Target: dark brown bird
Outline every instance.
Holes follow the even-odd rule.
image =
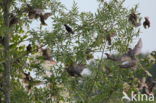
[[[29,19],[35,19],[33,18],[38,19],[36,18],[40,17],[40,14],[41,16],[43,12],[42,9],[36,8],[33,7],[28,4],[27,5],[27,9],[25,10],[29,13],[28,14]]]
[[[144,28],[146,29],[148,27],[149,29],[150,25],[150,22],[148,18],[149,17],[145,17],[145,21],[143,23]]]
[[[42,15],[40,15],[40,21],[42,25],[47,25],[45,22],[44,16]]]
[[[47,18],[53,14],[51,13],[45,13],[43,16],[44,20],[45,20],[49,19]]]
[[[42,49],[42,56],[43,56],[45,60],[51,60],[52,58],[50,52],[50,50],[48,49]]]
[[[71,27],[70,27],[66,24],[64,24],[65,28],[66,29],[68,33],[74,34],[74,33]]]
[[[32,47],[30,43],[27,47],[27,52],[31,52],[32,51]]]
[[[10,13],[10,18],[9,27],[10,27],[15,24],[17,24],[19,20],[15,15],[11,14]]]
[[[129,18],[129,22],[130,22],[136,27],[140,26],[142,24],[138,23],[138,17],[136,13],[132,12],[129,16],[128,20]]]
[[[48,17],[52,15],[51,13],[45,13],[44,15],[40,15],[40,20],[42,25],[47,25],[45,22],[45,21]]]
[[[112,43],[112,41],[110,36],[109,34],[106,38],[107,42],[108,40],[108,45],[111,45]]]
[[[108,41],[108,45],[111,45],[112,43],[112,37],[113,37],[117,34],[113,32],[112,33],[108,33],[106,37],[107,43]]]
[[[85,65],[81,64],[73,64],[65,69],[67,70],[67,71],[70,76],[81,76],[81,73],[85,67]]]

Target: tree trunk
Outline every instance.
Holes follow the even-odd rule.
[[[3,73],[4,78],[3,83],[3,87],[5,98],[5,103],[10,103],[10,72],[11,66],[10,59],[9,46],[9,42],[10,38],[9,35],[9,31],[10,30],[5,30],[4,41],[3,40],[4,44],[4,54],[5,58],[4,69],[4,75]],[[6,28],[7,29],[9,26],[9,6],[10,0],[3,0],[3,9],[4,15],[3,13],[4,20],[4,24]]]

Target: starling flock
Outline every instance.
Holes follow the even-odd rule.
[[[113,56],[107,53],[105,53],[107,57],[107,59],[109,59],[120,63],[119,67],[122,68],[129,68],[136,69],[137,63],[138,63],[138,59],[135,57],[141,53],[142,45],[142,41],[140,38],[139,40],[133,49],[129,48],[129,50],[123,55],[119,57]],[[29,19],[39,19],[41,23],[41,25],[47,25],[45,21],[46,20],[53,14],[49,12],[45,12],[41,9],[39,8],[36,8],[27,4],[27,7],[24,12],[26,12],[28,15]],[[70,76],[79,77],[81,76],[81,72],[87,67],[85,66],[87,65],[74,63],[67,67],[66,66],[66,70]],[[156,81],[155,81],[150,78],[146,78],[148,79],[140,82],[139,90],[140,90],[145,93],[148,94],[152,93],[155,86],[156,85]],[[24,84],[26,84],[26,88],[29,90],[31,90],[34,86],[42,84],[42,83],[43,82],[34,80],[30,75],[30,72],[26,73],[23,73],[24,76],[23,79]],[[137,14],[134,12],[133,12],[128,16],[128,20],[133,26],[137,27],[141,25],[140,21],[138,19],[138,14]],[[51,53],[49,49],[42,49],[42,56],[45,58],[43,59],[52,62],[50,63],[55,63],[52,58]],[[10,14],[9,17],[9,27],[10,27],[19,22],[19,18],[16,17],[18,16],[14,14]],[[145,29],[150,27],[150,22],[148,17],[145,17],[145,19],[143,23],[143,26]],[[67,24],[64,24],[65,30],[70,34],[74,34],[74,32],[72,28]],[[108,35],[107,35],[106,39],[108,43],[108,45],[111,45],[112,37],[113,37],[117,34],[113,33]],[[32,52],[32,45],[30,44],[26,47],[27,53]],[[0,43],[2,44],[4,40],[4,38],[2,37],[0,37]],[[109,70],[109,67],[108,68]]]

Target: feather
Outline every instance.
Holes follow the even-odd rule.
[[[73,64],[67,68],[66,69],[69,75],[74,76],[81,76],[81,73],[85,67],[85,65],[81,64]]]
[[[135,46],[132,51],[134,55],[139,55],[141,53],[142,45],[143,47],[142,41],[141,37]]]

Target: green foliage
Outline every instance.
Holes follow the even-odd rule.
[[[4,37],[4,32],[9,32],[11,37],[10,48],[10,52],[12,64],[11,77],[11,99],[12,103],[112,103],[115,101],[118,103],[122,103],[120,99],[122,96],[122,92],[124,87],[124,83],[131,84],[130,90],[136,91],[138,83],[138,78],[146,76],[143,69],[150,68],[156,62],[152,62],[145,56],[139,56],[140,64],[136,71],[129,69],[125,69],[119,68],[119,64],[111,61],[104,58],[104,52],[115,52],[121,55],[128,51],[128,49],[134,38],[139,37],[140,29],[133,26],[128,20],[128,16],[132,10],[137,11],[137,6],[129,10],[123,6],[124,0],[113,0],[108,3],[103,0],[96,0],[100,3],[96,13],[86,12],[79,12],[78,7],[76,2],[73,3],[71,10],[67,10],[61,2],[57,0],[29,0],[29,2],[26,0],[13,0],[11,4],[10,11],[11,13],[15,13],[20,20],[19,23],[9,28],[6,28],[3,23],[3,12],[0,7],[0,37]],[[28,14],[22,11],[26,8],[26,4],[29,4],[35,8],[39,8],[45,10],[50,10],[52,15],[49,19],[53,22],[49,23],[47,19],[48,25],[44,27],[43,25],[36,25],[34,22],[38,21],[38,19],[29,20]],[[91,76],[81,77],[71,77],[67,72],[65,68],[74,63],[79,63],[86,64],[87,66],[92,72]],[[22,82],[22,72],[29,72],[33,73],[33,77],[36,81],[31,85],[35,85],[37,81],[43,81],[44,83],[39,87],[34,86],[30,91],[26,89]],[[57,63],[56,65],[49,67],[43,66],[44,62],[44,58],[41,55],[40,50],[42,46],[46,46],[53,52],[50,54]],[[3,46],[4,45],[0,44],[0,74],[4,73],[3,72],[3,63],[5,59],[3,52]],[[68,33],[62,25],[67,24],[72,28],[75,33],[73,34]],[[108,45],[107,37],[113,35],[111,34],[116,34],[112,39],[112,44]],[[32,51],[30,54],[26,49],[27,44],[32,44]],[[101,58],[96,58],[95,54],[102,54]],[[51,73],[51,76],[47,76],[46,73],[47,71]],[[5,97],[0,92],[0,99]],[[152,56],[156,59],[153,51]],[[0,83],[2,79],[0,75]],[[17,13],[17,7],[19,10]],[[16,4],[21,4],[20,6]],[[139,17],[140,21],[142,19]],[[109,69],[106,67],[107,65]],[[142,69],[142,67],[146,67]]]

